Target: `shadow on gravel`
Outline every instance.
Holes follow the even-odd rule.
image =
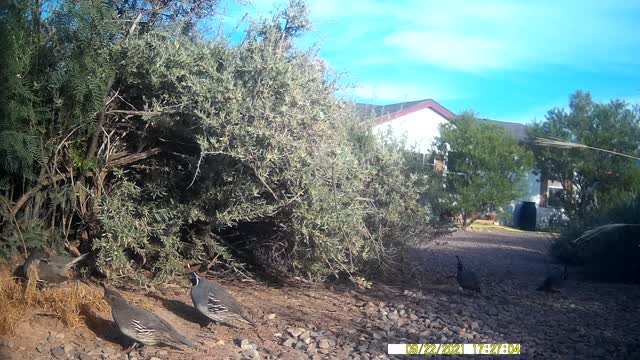
[[[89,330],[93,332],[99,338],[112,343],[125,347],[132,345],[133,341],[122,335],[116,324],[112,321],[104,319],[97,315],[86,305],[81,305],[80,314],[85,318],[85,322]]]
[[[196,309],[194,307],[177,300],[169,299],[153,294],[149,294],[148,296],[156,300],[160,301],[163,307],[177,316],[181,318],[186,321],[197,324],[203,327],[207,327],[207,325],[212,321],[202,314]]]

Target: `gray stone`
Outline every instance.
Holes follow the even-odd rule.
[[[272,314],[274,313],[266,315],[266,319],[269,320],[273,320],[276,316],[276,314]]]
[[[78,354],[78,358],[81,360],[93,360],[93,357],[87,353],[86,352],[82,352]],[[132,359],[131,359],[129,360],[134,360]]]
[[[329,342],[329,340],[325,339],[321,339],[318,344],[318,347],[321,349],[327,349],[331,346]]]
[[[245,350],[253,348],[249,340],[247,339],[240,339],[239,344],[240,348],[243,350]]]
[[[54,348],[50,351],[52,351],[52,355],[57,359],[64,359],[67,357],[67,353],[65,351],[63,347],[59,346]]]
[[[307,330],[300,328],[291,328],[286,330],[293,338],[296,338],[305,332]]]
[[[50,351],[50,347],[45,343],[40,343],[36,348],[36,350],[40,353],[47,353]]]
[[[258,351],[252,348],[243,351],[242,354],[245,359],[260,359],[260,356]]]
[[[306,348],[307,353],[315,353],[315,352],[317,349],[317,347],[315,343],[311,343],[307,346],[307,350]]]
[[[282,344],[284,346],[288,347],[292,347],[295,343],[296,342],[295,339],[291,338],[287,338]]]

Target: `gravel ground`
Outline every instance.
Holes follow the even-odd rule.
[[[279,288],[258,283],[226,283],[226,287],[247,307],[257,321],[257,329],[216,326],[212,331],[202,327],[202,320],[191,306],[186,284],[170,285],[144,293],[140,291],[123,291],[130,301],[144,301],[157,313],[194,341],[196,347],[183,351],[160,347],[148,347],[146,360],[180,359],[388,359],[386,352],[388,343],[520,343],[522,355],[508,358],[551,359],[640,359],[640,309],[637,302],[640,287],[586,282],[581,280],[576,269],[569,269],[570,279],[560,294],[551,294],[535,291],[546,275],[560,266],[551,263],[546,253],[549,238],[534,234],[498,232],[459,232],[415,250],[412,261],[416,269],[412,274],[413,280],[386,284],[375,283],[372,289],[337,288],[306,284]],[[34,315],[22,324],[17,337],[0,339],[0,357],[8,359],[100,359],[141,360],[141,353],[124,351],[130,342],[122,337],[111,321],[110,315],[87,311],[86,326],[66,330],[57,320]],[[458,289],[455,278],[456,270],[455,254],[461,256],[466,266],[478,273],[482,283],[482,294],[467,294]],[[483,359],[504,356],[483,355]],[[445,358],[462,358],[455,355]]]

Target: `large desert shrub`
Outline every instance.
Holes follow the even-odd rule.
[[[38,3],[15,10],[29,26],[21,26],[28,41],[14,42],[14,52],[24,54],[29,60],[20,68],[13,57],[5,57],[2,62],[13,64],[5,74],[26,79],[3,93],[12,105],[38,109],[35,115],[0,123],[0,131],[19,129],[24,136],[35,136],[39,156],[15,155],[26,142],[12,144],[10,150],[0,149],[3,165],[20,158],[23,164],[14,174],[4,175],[3,232],[12,239],[7,252],[44,231],[47,245],[96,252],[96,268],[108,277],[131,275],[144,268],[154,274],[160,282],[193,262],[216,259],[237,271],[245,266],[321,278],[330,274],[374,271],[397,261],[408,246],[433,237],[440,228],[433,223],[428,202],[423,201],[428,181],[409,167],[398,144],[380,141],[356,121],[353,107],[337,97],[339,79],[317,55],[317,50],[293,47],[294,41],[310,28],[305,4],[296,0],[271,18],[248,22],[244,40],[233,43],[226,35],[198,34],[196,20],[215,13],[216,1],[197,2],[157,1],[124,2],[52,1],[44,19]],[[16,96],[19,85],[27,88],[29,97]]]
[[[569,227],[562,232],[560,237],[554,241],[550,250],[552,255],[562,261],[583,265],[589,276],[594,279],[621,282],[640,282],[640,264],[638,260],[640,253],[640,225],[638,221],[640,217],[640,197],[634,196],[609,207],[592,212],[580,219],[574,219],[570,222]]]

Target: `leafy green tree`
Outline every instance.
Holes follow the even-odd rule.
[[[640,167],[636,160],[606,152],[594,151],[575,146],[560,148],[544,146],[531,146],[539,170],[551,179],[559,181],[564,187],[562,198],[564,207],[570,217],[581,217],[599,208],[630,198],[632,194],[640,190]],[[615,100],[608,103],[595,103],[588,92],[578,91],[570,97],[569,110],[553,109],[548,112],[544,121],[533,124],[529,130],[529,136],[534,140],[538,138],[551,138],[566,142],[577,143],[631,155],[638,156],[640,147],[640,106],[631,106],[623,101]]]
[[[436,143],[441,155],[447,158],[447,170],[444,174],[447,187],[454,197],[450,207],[462,215],[463,226],[467,227],[483,214],[518,198],[523,194],[525,184],[524,180],[526,172],[531,169],[533,158],[530,152],[518,144],[517,140],[504,129],[498,126],[480,121],[470,112],[464,112],[455,121],[441,126],[440,135]]]

